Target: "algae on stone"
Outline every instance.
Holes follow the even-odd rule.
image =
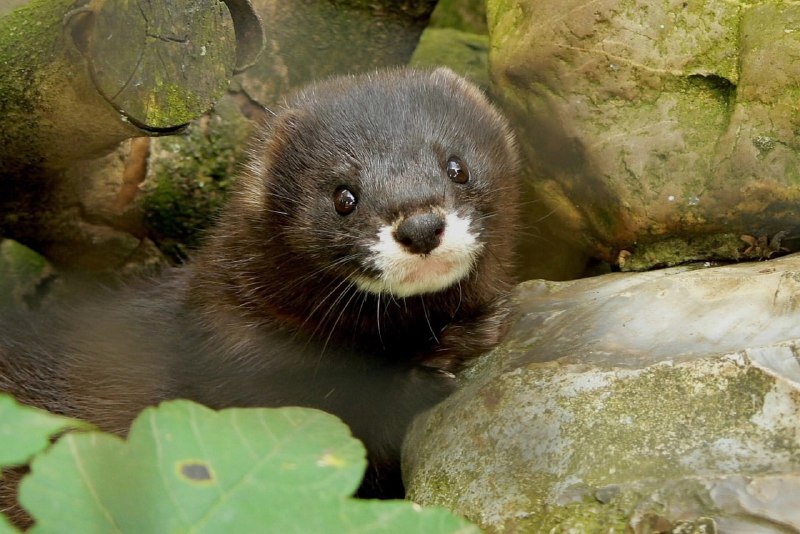
[[[0,239],[0,310],[21,307],[34,308],[39,305],[54,277],[54,272],[52,268],[43,257],[26,247],[8,239]]]
[[[487,36],[462,32],[451,28],[428,28],[422,34],[420,41],[408,65],[419,68],[431,68],[439,66],[445,66],[468,78],[487,92],[489,88],[488,63],[488,51],[489,41]]]
[[[607,262],[617,263],[621,251],[667,239],[692,241],[722,234],[773,235],[784,230],[792,239],[800,234],[800,212],[787,208],[800,203],[800,146],[795,139],[800,123],[795,107],[800,95],[795,81],[800,75],[800,5],[788,2],[654,2],[613,0],[608,2],[491,0],[486,4],[491,39],[490,62],[493,90],[516,127],[527,164],[529,200],[542,205],[529,209],[528,225],[546,225],[566,243]],[[678,258],[652,257],[652,264],[637,263],[637,269],[682,261]]]
[[[470,33],[477,34],[486,34],[488,30],[486,22],[486,10],[484,0],[439,0],[431,16],[429,27],[436,28],[451,28]]]

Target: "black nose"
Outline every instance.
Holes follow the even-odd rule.
[[[410,252],[416,254],[426,254],[432,251],[440,244],[441,238],[445,228],[445,222],[443,218],[433,213],[428,212],[413,215],[403,220],[397,228],[394,235],[395,239],[401,244]]]

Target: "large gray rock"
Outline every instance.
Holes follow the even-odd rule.
[[[791,2],[761,1],[733,2],[722,0],[679,1],[490,0],[487,7],[491,40],[490,63],[494,89],[518,129],[531,176],[531,223],[545,216],[561,239],[599,258],[631,268],[676,264],[687,259],[735,259],[748,248],[739,237],[768,238],[784,230],[790,240],[800,234],[800,213],[795,208],[800,199],[800,145],[797,140],[800,122],[797,106],[800,95],[800,5]]]
[[[800,254],[775,260],[710,268],[680,267],[645,273],[618,273],[565,283],[535,281],[522,284],[517,291],[517,317],[503,345],[482,359],[463,379],[463,386],[456,394],[415,422],[404,452],[405,472],[410,498],[421,504],[439,504],[455,510],[491,531],[613,531],[656,532],[678,528],[717,529],[723,532],[789,532],[800,528]]]

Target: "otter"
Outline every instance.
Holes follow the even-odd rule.
[[[429,71],[404,69],[330,79],[302,89],[257,133],[248,163],[206,243],[187,264],[148,280],[56,310],[0,322],[0,390],[14,394],[21,402],[90,421],[104,430],[123,435],[141,409],[167,399],[188,398],[213,408],[292,405],[315,407],[338,415],[366,445],[372,465],[380,472],[396,472],[403,436],[414,415],[440,401],[453,388],[455,372],[499,342],[508,310],[514,231],[517,223],[518,155],[509,125],[478,88],[445,68]],[[376,493],[399,493],[391,477],[377,476]]]

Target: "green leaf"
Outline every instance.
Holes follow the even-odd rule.
[[[9,523],[7,518],[0,512],[0,534],[19,534],[19,531],[15,528]]]
[[[404,502],[360,501],[349,498],[358,486],[366,465],[364,448],[341,421],[321,411],[301,408],[258,409],[230,409],[216,412],[187,401],[172,401],[144,411],[133,424],[128,441],[99,432],[67,435],[31,464],[32,474],[22,481],[19,501],[37,520],[33,531],[58,532],[118,531],[135,533],[144,532],[380,532],[417,531],[421,522],[429,521],[437,527],[430,532],[454,532],[468,524],[440,510],[419,511],[413,504]]]
[[[49,446],[51,437],[65,430],[76,428],[89,428],[88,424],[80,421],[51,414],[43,410],[19,404],[9,395],[0,393],[0,466],[6,467],[26,464],[34,454],[43,450]]]

